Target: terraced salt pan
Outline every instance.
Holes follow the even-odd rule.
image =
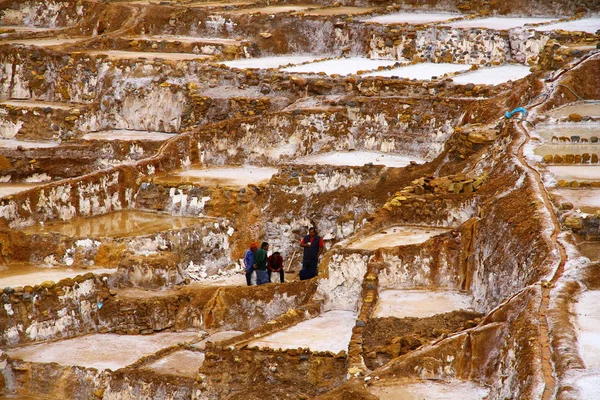
[[[109,140],[132,141],[142,140],[155,141],[163,141],[171,138],[175,136],[174,134],[162,132],[152,131],[129,130],[119,129],[91,132],[83,135],[81,139],[88,140]]]
[[[316,73],[323,72],[329,75],[337,74],[343,76],[357,73],[359,71],[367,71],[374,70],[380,67],[386,67],[395,65],[398,62],[394,60],[379,60],[363,58],[342,58],[340,59],[336,59],[321,61],[300,65],[282,68],[281,71],[293,73]]]
[[[5,26],[0,26],[0,31],[7,30],[11,30],[15,32],[40,32],[52,30],[57,30],[64,29],[66,28],[59,28],[37,27],[30,26],[10,25],[3,25]]]
[[[549,111],[547,114],[552,117],[557,118],[567,117],[571,114],[578,114],[583,116],[600,117],[600,102],[589,103],[583,102],[578,102],[555,110]]]
[[[65,110],[69,110],[77,107],[79,105],[73,104],[62,103],[41,101],[29,100],[18,100],[14,99],[12,100],[0,100],[0,106],[4,105],[8,105],[16,107],[29,108],[47,108]]]
[[[286,349],[309,348],[312,352],[323,351],[330,351],[334,353],[348,350],[348,346],[352,333],[352,329],[355,324],[356,313],[348,311],[335,310],[337,311],[329,311],[315,318],[302,322],[292,327],[257,340],[250,342],[249,346],[267,347],[274,349]]]
[[[600,209],[600,188],[555,188],[552,192],[556,195],[561,197],[565,201],[572,203],[575,209],[579,209],[584,212],[589,213],[595,213],[596,209]],[[600,169],[600,166],[596,167]]]
[[[377,384],[368,388],[369,392],[375,395],[381,400],[396,400],[400,399],[405,400],[446,400],[450,399],[473,400],[480,400],[486,397],[489,393],[489,389],[479,386],[472,382],[455,380],[451,381],[437,381],[431,381],[411,382],[392,384]]]
[[[13,40],[3,41],[2,44],[14,44],[31,46],[44,47],[50,47],[62,45],[67,44],[76,43],[86,39],[87,38],[41,38],[37,39],[17,39]]]
[[[170,354],[143,368],[162,374],[174,375],[191,378],[196,378],[199,370],[203,363],[206,355],[202,352],[186,350],[181,350]]]
[[[248,8],[241,10],[232,12],[229,14],[242,14],[246,15],[253,14],[273,14],[293,12],[303,11],[316,8],[318,8],[313,5],[305,5],[300,4],[296,5],[290,5],[272,6],[264,7]]]
[[[600,153],[600,145],[597,143],[585,143],[587,144],[569,143],[564,144],[562,143],[546,143],[536,148],[534,151],[535,154],[543,157],[544,156],[549,154],[554,155],[580,154],[587,153]]]
[[[540,26],[534,28],[535,30],[540,31],[553,31],[557,30],[572,31],[584,32],[591,33],[596,33],[596,31],[600,30],[600,18],[585,18],[581,19],[572,21],[560,22],[548,25]]]
[[[530,74],[530,67],[521,65],[503,65],[503,66],[481,69],[465,73],[452,78],[454,83],[461,84],[475,84],[496,85],[511,81],[518,80],[525,77]]]
[[[376,165],[384,165],[388,167],[404,167],[412,161],[423,164],[425,160],[413,157],[404,156],[380,152],[354,151],[352,152],[339,152],[319,153],[295,159],[295,164],[321,164],[341,166],[362,166],[369,163]]]
[[[105,274],[111,274],[117,271],[117,269],[103,268],[83,269],[79,269],[59,267],[53,267],[41,265],[36,265],[28,263],[9,263],[0,266],[0,288],[9,287],[16,287],[29,285],[31,286],[38,285],[46,281],[52,281],[57,282],[66,278],[73,278],[78,275],[83,275],[90,272],[98,275]]]
[[[564,124],[538,124],[535,128],[535,133],[537,134],[547,141],[550,142],[554,136],[571,138],[571,136],[578,136],[589,140],[593,136],[600,137],[600,124],[594,123],[568,123]]]
[[[27,190],[40,185],[40,183],[0,183],[0,197],[3,197]]]
[[[56,233],[75,238],[125,237],[143,236],[158,232],[185,228],[208,220],[189,217],[180,217],[134,210],[118,211],[103,215],[87,218],[80,218],[67,221],[54,222],[43,225],[33,225],[22,230],[27,234],[43,234]]]
[[[293,64],[300,64],[306,62],[310,62],[315,60],[320,57],[306,55],[300,55],[296,56],[278,56],[255,58],[241,59],[223,62],[220,63],[232,68],[245,69],[257,69],[278,68],[282,66]]]
[[[49,148],[56,147],[61,144],[57,142],[44,142],[24,141],[12,139],[0,139],[0,148],[11,148],[15,149],[19,147],[26,149],[45,148]]]
[[[240,41],[233,39],[213,37],[196,37],[192,36],[172,35],[153,35],[151,36],[145,35],[143,36],[132,36],[125,39],[130,40],[144,40],[161,41],[172,42],[176,41],[184,43],[193,43],[200,42],[203,44],[214,44],[235,45],[239,45]]]
[[[548,166],[548,170],[555,176],[557,180],[565,180],[570,181],[574,180],[581,181],[596,181],[600,180],[600,165],[552,165]]]
[[[578,400],[596,400],[600,399],[600,371],[596,371],[596,375],[590,375],[582,377],[576,380],[574,385],[577,389],[579,395]]]
[[[203,55],[198,55],[190,53],[173,53],[151,52],[138,52],[132,51],[110,50],[104,50],[102,51],[86,51],[85,54],[96,55],[102,55],[116,59],[135,59],[139,58],[146,59],[160,59],[178,61],[198,60],[199,61],[211,59],[211,56]]]
[[[523,26],[529,24],[535,24],[552,22],[557,19],[545,18],[532,18],[522,17],[512,18],[491,17],[487,18],[482,18],[468,19],[452,22],[444,25],[456,28],[481,28],[497,30],[507,30]]]
[[[421,318],[429,317],[438,314],[451,312],[457,310],[465,310],[472,309],[472,300],[470,296],[459,292],[447,291],[405,290],[385,290],[380,293],[378,304],[374,313],[375,318],[395,317],[400,318],[412,317]]]
[[[600,368],[600,307],[597,306],[600,302],[600,291],[585,291],[579,298],[575,305],[575,312],[577,317],[579,332],[579,347],[580,353],[585,363],[587,368]]]
[[[363,74],[360,76],[369,76],[394,77],[410,79],[427,80],[436,79],[441,77],[446,74],[469,70],[472,66],[464,64],[436,63],[421,63],[385,70],[377,71],[369,73]]]
[[[199,341],[198,332],[162,332],[149,335],[136,335],[96,334],[53,342],[33,345],[7,351],[11,358],[33,362],[50,363],[54,362],[64,366],[81,366],[89,368],[116,370],[131,364],[143,357],[151,355],[162,349],[184,342]]]
[[[180,5],[189,8],[212,8],[229,7],[253,5],[257,3],[254,1],[227,1],[223,2],[215,1],[208,1],[206,2],[197,2],[182,4]]]
[[[578,244],[578,248],[582,255],[586,257],[592,261],[592,262],[596,262],[600,261],[600,241],[590,241],[588,242],[583,242]]]
[[[347,246],[350,249],[357,249],[374,250],[385,247],[392,247],[409,245],[422,243],[434,236],[447,232],[449,229],[444,229],[425,227],[396,226],[385,229],[373,235],[361,239]]]
[[[244,187],[250,184],[263,184],[269,181],[274,174],[279,170],[275,168],[244,166],[242,167],[230,167],[214,168],[192,169],[168,176],[156,178],[154,182],[167,184],[186,183],[193,183],[204,184],[213,186],[216,185]]]
[[[400,13],[396,13],[384,15],[362,20],[362,22],[384,24],[425,24],[435,22],[447,21],[454,18],[462,17],[463,15],[459,14],[441,13],[418,13],[402,12]]]
[[[303,12],[304,15],[309,16],[318,16],[341,15],[356,15],[368,13],[372,12],[376,8],[368,7],[345,7],[335,7],[325,8],[307,11]]]

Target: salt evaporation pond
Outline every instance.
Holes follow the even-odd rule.
[[[421,63],[385,70],[377,71],[360,75],[366,77],[370,76],[391,77],[395,77],[409,79],[428,80],[437,79],[446,74],[459,72],[469,70],[472,66],[465,64],[437,63]]]
[[[434,236],[447,232],[449,229],[444,229],[425,227],[399,226],[393,226],[370,236],[361,239],[348,245],[347,248],[352,249],[357,249],[374,250],[385,247],[391,247],[409,245],[422,243]]]
[[[592,33],[593,34],[600,30],[600,18],[585,18],[583,19],[555,23],[549,25],[539,26],[532,28],[538,31],[553,31],[557,30],[572,31]]]
[[[297,158],[295,161],[296,164],[320,164],[340,166],[362,166],[371,163],[375,165],[384,165],[388,167],[395,167],[399,168],[404,167],[414,161],[420,164],[426,161],[415,157],[410,157],[380,152],[356,151],[351,152],[334,152],[313,154],[305,157]]]
[[[8,287],[31,286],[38,285],[46,281],[52,281],[57,282],[66,278],[73,278],[79,275],[84,275],[91,272],[97,275],[106,274],[111,274],[117,271],[116,269],[102,268],[80,269],[73,268],[55,267],[25,263],[9,263],[0,266],[0,288]]]
[[[94,334],[86,336],[62,340],[58,342],[39,344],[12,349],[6,351],[11,358],[24,360],[29,362],[54,363],[65,366],[80,366],[102,370],[108,369],[114,371],[131,364],[143,357],[151,355],[162,349],[184,342],[199,341],[198,332],[162,332],[149,335]]]
[[[597,306],[600,304],[600,291],[585,291],[579,298],[575,305],[575,312],[577,316],[577,322],[579,329],[579,354],[582,356],[587,368],[600,368],[600,307]]]
[[[317,8],[315,5],[305,5],[299,4],[297,5],[290,5],[272,6],[251,8],[247,8],[242,10],[232,12],[229,14],[241,14],[245,15],[256,14],[272,14],[292,12],[297,12]]]
[[[240,44],[240,41],[233,39],[213,37],[199,37],[179,35],[142,35],[138,36],[133,36],[125,38],[128,40],[146,40],[159,41],[172,42],[176,41],[184,43],[194,43],[198,42],[200,44],[213,44],[236,45]]]
[[[362,20],[362,22],[384,24],[402,24],[406,23],[411,24],[423,24],[435,22],[447,21],[454,18],[462,17],[463,15],[459,14],[441,13],[417,13],[401,12],[399,13],[395,13],[384,15]]]
[[[489,389],[478,385],[472,382],[455,380],[447,381],[436,380],[434,381],[405,382],[376,384],[368,388],[369,392],[376,396],[381,400],[425,400],[446,400],[450,399],[473,400],[480,400],[486,397],[489,393]]]
[[[451,312],[457,310],[471,310],[472,298],[468,295],[459,292],[449,291],[407,290],[384,290],[380,293],[378,304],[374,313],[375,318],[395,317],[400,318],[412,317],[421,318],[429,317],[438,314]]]
[[[359,71],[367,71],[374,70],[380,67],[386,67],[395,65],[398,62],[394,60],[379,60],[355,57],[357,58],[344,58],[321,61],[289,67],[282,68],[281,71],[293,73],[317,73],[322,72],[331,75],[336,74],[344,76],[346,75],[355,74]]]
[[[557,19],[541,18],[536,18],[518,17],[512,18],[508,17],[504,18],[500,17],[490,17],[488,18],[483,18],[467,19],[448,23],[443,25],[455,28],[481,28],[497,30],[507,30],[523,26],[527,24],[531,24],[548,23]]]
[[[191,217],[181,217],[134,210],[124,210],[87,218],[80,218],[67,221],[52,222],[41,225],[35,225],[22,229],[25,234],[45,234],[56,233],[74,238],[105,237],[113,237],[111,238],[142,236],[158,232],[186,228],[208,220]]]
[[[129,130],[121,129],[113,129],[115,130],[110,130],[86,133],[81,138],[85,140],[108,140],[131,141],[143,140],[152,141],[163,141],[171,138],[175,136],[174,134],[170,133],[154,131]]]
[[[5,148],[11,148],[15,149],[19,147],[25,149],[46,148],[58,147],[61,144],[57,142],[45,142],[25,141],[13,139],[0,139],[0,147]]]
[[[557,180],[563,180],[570,181],[574,180],[581,181],[595,181],[600,180],[600,165],[552,165],[548,166],[548,170],[555,176]]]
[[[32,188],[40,185],[40,183],[0,183],[0,197],[4,197],[20,192],[28,190]]]
[[[588,376],[582,377],[576,380],[574,385],[577,389],[579,395],[578,400],[596,400],[600,399],[600,371],[596,371],[596,374]]]
[[[565,144],[561,143],[547,143],[536,148],[534,151],[535,154],[543,157],[544,156],[549,154],[554,155],[581,154],[586,153],[600,153],[600,146],[596,143],[588,143],[584,144],[574,143],[569,143],[569,142]]]
[[[191,378],[196,378],[199,370],[203,363],[206,355],[202,352],[186,350],[181,350],[170,354],[144,367],[144,369],[148,369],[160,374],[164,374],[173,375]]]
[[[572,203],[575,209],[579,209],[583,212],[590,213],[595,213],[600,207],[600,188],[564,188],[556,187],[552,192],[564,201]],[[596,168],[600,168],[600,166]]]
[[[309,348],[312,352],[323,351],[329,351],[335,353],[342,351],[347,351],[355,322],[356,314],[349,311],[334,310],[336,311],[329,311],[315,318],[301,322],[294,326],[267,336],[249,343],[249,346],[265,347],[275,349],[286,349]]]
[[[275,168],[246,166],[239,167],[228,167],[212,168],[192,169],[180,172],[172,175],[154,178],[156,183],[167,184],[192,183],[214,186],[218,185],[244,187],[250,184],[263,184],[269,181],[274,174],[279,170]]]
[[[596,262],[600,261],[600,241],[591,241],[587,242],[583,242],[578,244],[577,246],[582,255],[588,258],[591,262]]]
[[[102,56],[107,56],[108,58],[123,59],[135,59],[139,58],[144,59],[160,59],[178,61],[191,61],[195,60],[199,61],[208,60],[212,58],[211,56],[199,54],[198,55],[191,53],[175,53],[153,52],[126,51],[118,50],[103,50],[101,51],[85,51],[86,54]]]
[[[338,7],[334,7],[324,8],[306,11],[302,12],[306,16],[318,16],[341,15],[355,15],[369,13],[376,9],[375,8],[369,7],[347,7],[342,6]]]
[[[0,26],[0,30],[11,30],[15,32],[40,32],[54,30],[52,31],[65,29],[67,28],[61,28],[39,27],[30,26],[14,25],[2,25],[4,26]],[[7,34],[12,32],[6,32],[2,34]]]
[[[498,85],[510,81],[514,81],[525,77],[530,74],[530,67],[521,65],[505,65],[497,67],[484,68],[462,74],[452,78],[453,82],[459,84],[473,84]]]
[[[580,102],[568,105],[555,110],[548,111],[548,115],[552,117],[557,118],[567,117],[571,114],[578,114],[582,116],[600,117],[600,101],[596,102]]]
[[[233,60],[219,63],[231,68],[246,69],[257,69],[278,68],[282,66],[293,64],[299,64],[314,61],[320,57],[309,55],[299,55],[297,56],[278,56],[255,58]]]
[[[3,41],[2,44],[11,44],[31,46],[44,47],[49,47],[62,45],[67,44],[76,43],[86,39],[87,38],[41,38],[37,39],[17,39],[13,40]]]
[[[49,108],[54,109],[69,110],[78,106],[75,104],[71,104],[52,102],[41,101],[29,100],[17,100],[14,99],[10,100],[0,100],[0,106],[4,105],[8,105],[16,107],[31,108]]]
[[[534,131],[545,140],[550,142],[554,136],[560,138],[562,137],[571,138],[571,136],[578,136],[582,139],[590,140],[592,136],[600,137],[600,124],[592,123],[567,123],[563,124],[537,124]]]

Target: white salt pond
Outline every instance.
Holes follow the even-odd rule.
[[[19,147],[25,149],[46,148],[58,147],[61,144],[57,142],[43,142],[25,141],[13,139],[0,139],[0,147],[5,148],[11,148],[15,149]]]
[[[318,16],[341,15],[356,15],[368,13],[372,12],[376,8],[368,7],[346,7],[342,6],[340,7],[336,7],[324,8],[313,10],[305,11],[301,13],[307,16]]]
[[[321,351],[329,351],[335,353],[342,351],[347,351],[355,322],[356,314],[352,312],[336,310],[327,312],[315,318],[301,322],[294,326],[284,330],[251,342],[250,341],[249,346],[267,347],[274,349],[286,349],[309,348],[312,352]]]
[[[456,76],[452,78],[454,83],[461,84],[475,84],[496,85],[511,81],[518,80],[525,77],[530,74],[530,67],[521,65],[503,65],[503,66],[479,69]]]
[[[547,114],[552,117],[557,118],[567,117],[571,114],[578,114],[584,116],[600,117],[600,101],[595,102],[580,102],[568,105],[555,110],[550,110]]]
[[[198,42],[202,44],[214,44],[235,45],[239,45],[240,41],[233,39],[213,37],[200,37],[177,35],[154,35],[150,36],[131,36],[124,39],[131,40],[135,40],[139,41],[142,40],[157,41],[174,42],[176,41],[184,43],[194,43]]]
[[[66,28],[60,28],[38,27],[30,26],[14,25],[2,25],[4,26],[0,26],[0,31],[4,31],[25,32],[40,32],[54,30],[59,30],[64,29]],[[11,32],[6,32],[9,33]]]
[[[162,349],[184,342],[199,341],[198,332],[162,332],[149,335],[134,335],[96,334],[53,342],[33,345],[6,351],[11,358],[32,362],[50,363],[54,362],[64,366],[80,366],[102,370],[108,369],[113,371],[128,366],[143,357],[151,355]]]
[[[220,62],[230,68],[247,69],[257,69],[278,68],[282,66],[293,64],[299,64],[316,60],[319,57],[310,55],[299,55],[295,56],[278,56],[254,58],[242,59]]]
[[[264,7],[248,8],[237,11],[231,12],[231,14],[241,14],[245,15],[256,14],[273,14],[304,11],[315,8],[319,8],[314,5],[305,5],[299,4],[297,5],[292,5],[270,6]]]
[[[552,24],[540,26],[533,28],[538,31],[553,31],[557,30],[572,31],[578,31],[590,33],[596,33],[600,28],[600,18],[585,18],[577,20],[561,22]]]
[[[584,212],[593,213],[598,209],[600,209],[600,188],[562,188],[558,187],[553,189],[552,193],[560,197],[565,201],[572,203],[575,209],[579,209]],[[600,169],[600,165],[596,168]]]
[[[508,17],[504,18],[500,17],[490,17],[488,18],[482,18],[468,19],[452,22],[444,25],[451,27],[458,28],[481,28],[499,30],[507,30],[523,26],[529,24],[549,23],[557,19],[556,18],[552,19],[548,18],[522,17],[518,17],[512,18]]]
[[[82,135],[82,139],[87,140],[106,140],[129,141],[145,140],[150,141],[163,141],[171,138],[175,136],[174,134],[170,133],[154,131],[129,130],[121,129],[113,129],[115,130],[110,130],[86,133],[87,134]]]
[[[425,24],[435,22],[447,21],[454,18],[462,17],[463,15],[459,14],[441,13],[419,13],[401,12],[399,13],[394,13],[375,17],[363,20],[362,22],[384,24]]]
[[[577,390],[579,395],[578,400],[596,400],[600,399],[600,371],[595,371],[598,372],[594,375],[585,376],[580,378],[575,381],[574,385]]]
[[[77,104],[70,104],[53,102],[30,100],[18,100],[15,99],[11,100],[0,100],[0,106],[6,105],[15,107],[30,108],[47,108],[65,110],[69,110],[77,107]]]
[[[121,50],[107,50],[103,51],[85,51],[86,54],[102,56],[107,56],[108,58],[121,59],[135,59],[139,58],[146,59],[160,59],[176,61],[194,61],[192,60],[202,61],[211,59],[211,56],[191,53],[175,53],[153,52],[123,51]]]
[[[395,65],[398,62],[394,60],[379,60],[355,57],[357,58],[344,58],[321,61],[300,65],[282,68],[281,71],[293,73],[317,73],[322,72],[331,75],[336,74],[345,76],[346,75],[355,74],[359,71],[367,71],[374,70],[380,67],[387,67]]]
[[[404,167],[414,161],[420,164],[426,161],[419,158],[380,152],[358,151],[351,152],[339,152],[319,153],[295,159],[294,163],[299,164],[320,164],[342,166],[362,166],[369,163],[376,165],[384,165],[388,167],[395,167],[399,168]]]
[[[87,38],[40,38],[36,39],[19,39],[4,41],[1,43],[6,44],[13,44],[30,46],[45,47],[49,47],[58,46],[66,44],[76,43],[86,39]]]
[[[428,80],[441,78],[441,77],[446,74],[470,70],[471,65],[463,64],[439,63],[420,63],[386,70],[377,71],[369,73],[363,74],[361,76],[395,77],[409,79]]]
[[[412,382],[385,383],[377,384],[369,387],[369,392],[376,396],[381,400],[425,400],[446,400],[450,399],[473,400],[480,400],[486,397],[489,393],[489,389],[468,381],[460,381],[456,380],[450,381],[433,381]]]
[[[40,183],[0,183],[0,197],[4,197],[20,192],[25,191],[40,185]]]
[[[203,363],[206,355],[202,352],[186,350],[181,350],[170,354],[144,367],[143,369],[151,370],[160,374],[164,374],[173,375],[191,378],[196,378],[199,370]]]
[[[412,317],[421,318],[429,317],[438,314],[446,313],[458,310],[472,310],[472,297],[465,294],[453,291],[404,290],[383,290],[379,296],[379,301],[374,314],[375,318],[395,317],[400,318]]]
[[[101,268],[86,269],[74,268],[54,267],[41,265],[37,265],[29,263],[9,263],[0,266],[0,288],[9,287],[16,287],[29,285],[31,286],[38,285],[46,281],[52,281],[57,282],[66,278],[73,278],[79,275],[83,275],[90,272],[97,275],[106,274],[111,274],[117,271],[117,269]]]
[[[208,220],[195,217],[181,217],[134,210],[124,210],[87,218],[79,218],[67,221],[60,221],[48,223],[44,225],[34,225],[21,230],[27,234],[45,234],[56,233],[74,238],[105,237],[111,237],[115,238],[141,236],[169,230],[181,229],[202,223]]]
[[[593,136],[600,137],[600,124],[596,123],[568,123],[562,124],[538,124],[535,128],[535,133],[537,134],[547,141],[551,141],[554,136],[560,138],[562,137],[571,138],[571,136],[579,136],[580,138],[589,140]]]
[[[575,312],[577,316],[579,331],[579,352],[583,359],[587,368],[600,368],[600,307],[597,306],[600,302],[600,291],[585,291],[579,298],[575,305]]]
[[[275,168],[246,166],[239,167],[226,167],[212,168],[192,169],[172,175],[156,178],[154,182],[167,184],[184,183],[194,183],[214,186],[218,185],[244,187],[250,184],[263,184],[269,181],[274,174],[279,170]]]
[[[558,180],[565,180],[570,181],[574,180],[581,181],[595,181],[600,180],[600,165],[549,165],[548,169],[556,178]]]
[[[566,142],[568,143],[547,143],[535,148],[534,153],[542,157],[549,154],[554,155],[580,154],[587,153],[600,153],[600,145],[596,143],[585,143],[585,144]]]
[[[444,229],[425,227],[401,226],[395,226],[385,229],[373,235],[361,239],[348,245],[347,248],[352,249],[357,249],[374,250],[385,247],[391,247],[409,245],[422,243],[434,236],[447,232],[450,229]]]

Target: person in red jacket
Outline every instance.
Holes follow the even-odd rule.
[[[279,272],[280,276],[280,282],[285,282],[284,277],[283,259],[279,252],[275,252],[268,257],[268,268],[269,282],[272,282],[271,277],[272,272]]]

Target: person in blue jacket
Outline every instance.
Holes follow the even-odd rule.
[[[254,271],[254,254],[258,248],[258,244],[256,242],[252,242],[249,250],[245,254],[244,258],[244,262],[246,274],[246,281],[248,286],[251,286],[252,275]]]

